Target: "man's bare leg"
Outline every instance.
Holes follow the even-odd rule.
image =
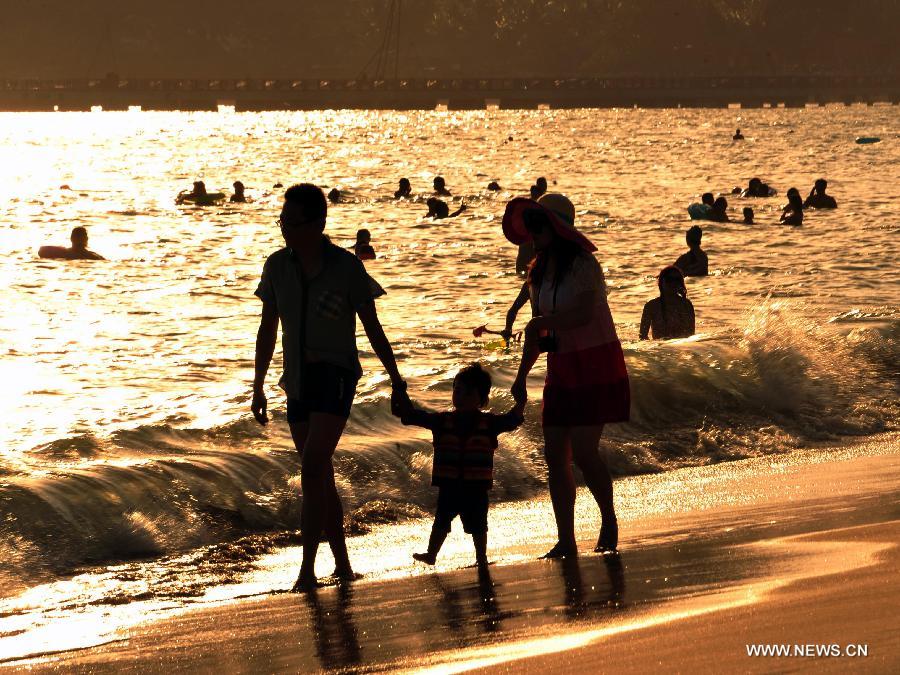
[[[333,499],[337,499],[333,471],[332,458],[346,423],[346,418],[325,413],[312,413],[307,424],[291,424],[291,429],[296,445],[299,436],[303,444],[297,448],[302,457],[301,472],[302,505],[301,512],[301,531],[303,543],[303,556],[295,590],[302,590],[316,585],[315,560],[319,543]],[[308,427],[304,436],[302,426]]]

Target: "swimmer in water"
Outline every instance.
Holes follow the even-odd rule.
[[[669,339],[689,337],[695,333],[695,315],[693,306],[688,298],[683,275],[677,267],[670,266],[663,269],[658,276],[659,297],[647,302],[642,313],[639,336],[641,340],[647,340],[652,333],[652,339]]]
[[[823,178],[819,178],[815,183],[809,195],[803,204],[803,208],[830,209],[838,208],[836,201],[831,195],[826,194],[827,184],[827,180]]]
[[[83,260],[106,260],[100,255],[87,249],[88,241],[88,235],[85,227],[77,226],[71,232],[70,237],[71,247],[69,248],[50,246],[41,247],[38,252],[39,257],[50,259]]]
[[[702,230],[699,226],[694,225],[686,232],[686,242],[689,247],[689,251],[681,255],[674,264],[685,276],[708,276],[708,258],[706,253],[701,248],[702,234]]]
[[[744,140],[744,137],[741,132],[740,128],[738,128],[732,138],[734,141],[743,140]]]
[[[487,185],[487,190],[490,191],[497,192],[502,190],[502,189],[498,182],[494,181],[492,181]]]
[[[804,216],[803,211],[803,202],[798,190],[796,188],[792,188],[787,191],[788,200],[788,204],[784,206],[780,219],[780,223],[789,225],[798,226],[802,225]]]
[[[548,191],[548,186],[547,181],[545,177],[538,177],[531,191],[532,199],[537,199],[544,195]]]
[[[751,178],[746,189],[742,191],[741,196],[747,198],[761,198],[770,196],[771,189],[769,185],[764,183],[758,178]]]
[[[440,176],[436,176],[433,181],[434,194],[440,196],[452,196],[451,192],[446,188],[445,179]]]
[[[754,224],[754,210],[750,207],[744,207],[742,212],[745,224]]]
[[[711,219],[712,208],[715,201],[714,195],[711,193],[704,193],[701,197],[701,203],[691,203],[687,209],[691,220],[707,220]]]
[[[463,204],[453,213],[449,213],[449,206],[443,201],[434,197],[427,199],[428,210],[426,217],[434,218],[435,220],[440,219],[456,217],[466,210],[467,206]]]
[[[245,203],[247,200],[244,192],[245,188],[244,184],[240,181],[235,181],[233,184],[234,192],[230,198],[230,203]]]
[[[709,220],[716,222],[728,222],[729,218],[727,214],[727,210],[728,204],[726,198],[719,196],[714,202],[708,217]]]
[[[336,204],[342,202],[342,195],[339,189],[334,188],[329,191],[327,196],[328,200],[332,203]]]
[[[408,198],[412,196],[412,193],[410,181],[406,178],[401,178],[399,181],[399,188],[394,194],[394,199]]]
[[[204,181],[194,181],[192,190],[189,192],[182,191],[176,197],[175,204],[180,205],[190,201],[196,205],[211,205],[220,200],[224,199],[224,195],[220,193],[208,194]]]
[[[376,258],[375,250],[371,245],[371,232],[367,229],[359,229],[356,236],[356,241],[352,247],[352,249],[358,258],[363,261],[372,260]]]

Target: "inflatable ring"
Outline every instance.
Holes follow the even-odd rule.
[[[181,192],[176,198],[176,204],[180,204],[189,203],[201,206],[213,205],[218,202],[223,201],[227,196],[221,192],[211,192],[201,195],[197,195],[187,192]]]

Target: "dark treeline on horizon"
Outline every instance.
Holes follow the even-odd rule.
[[[615,75],[846,74],[900,75],[896,30],[900,22],[900,0],[563,0],[405,0],[400,19],[399,59],[389,51],[383,75],[406,77],[565,77]],[[383,41],[392,3],[388,0],[275,0],[257,5],[236,0],[157,0],[153,2],[32,0],[7,9],[0,30],[0,78],[96,78],[113,71],[123,77],[184,78],[296,78],[376,76],[372,58]]]

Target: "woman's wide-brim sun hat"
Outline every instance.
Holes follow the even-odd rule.
[[[525,197],[515,198],[508,203],[503,217],[502,226],[504,234],[511,243],[519,245],[532,241],[532,234],[526,229],[524,215],[528,210],[537,210],[546,214],[557,235],[577,244],[589,252],[597,251],[597,247],[575,227],[575,208],[571,201],[562,194],[554,193],[547,193],[535,201]]]

